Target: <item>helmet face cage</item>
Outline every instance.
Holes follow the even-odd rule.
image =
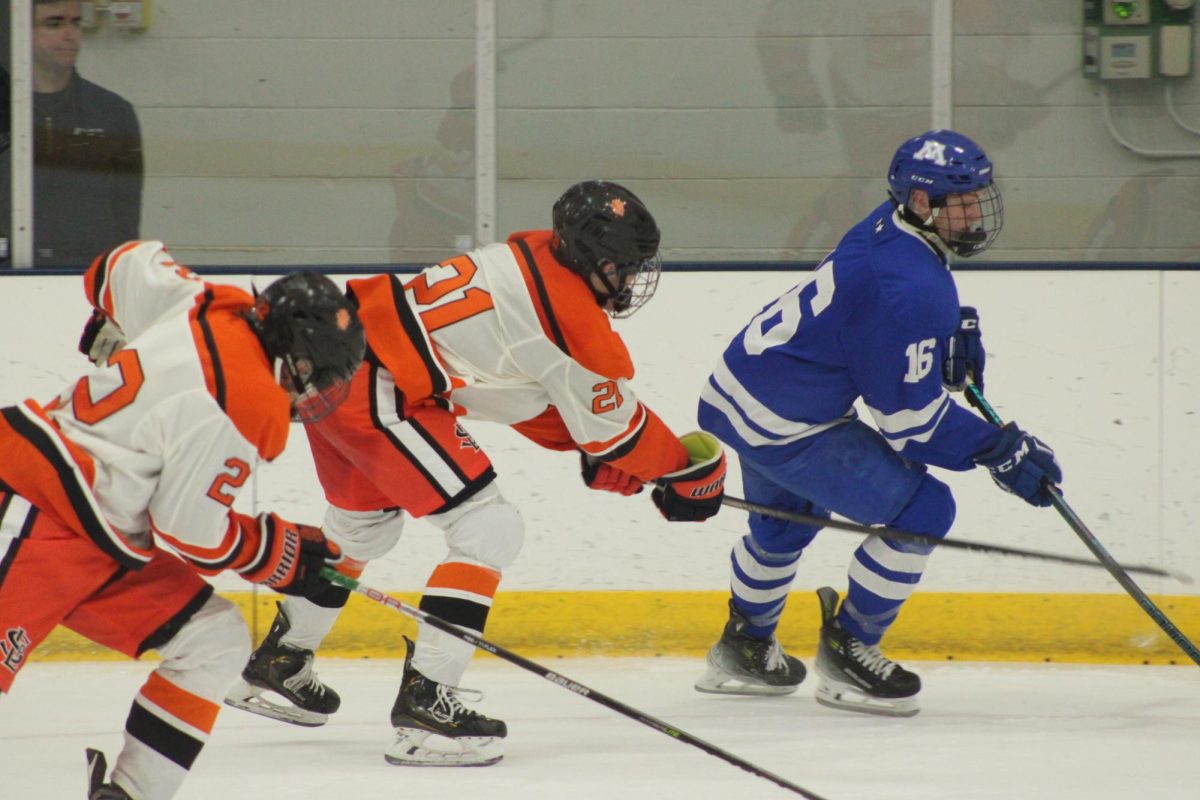
[[[327,376],[323,379],[313,376],[312,362],[306,358],[296,358],[289,354],[278,360],[280,365],[278,381],[291,399],[292,421],[307,423],[317,422],[330,414],[350,395],[351,380],[338,376]]]
[[[616,319],[629,317],[649,301],[656,291],[662,268],[661,256],[657,252],[651,257],[633,265],[617,266],[618,286],[614,287],[608,279],[601,273],[603,282],[612,290],[610,296],[611,302],[605,304],[606,310],[612,318]]]
[[[366,344],[364,331],[351,303],[332,281],[314,272],[294,273],[271,284],[257,298],[251,317],[251,323],[269,357],[276,362],[277,380],[292,400],[292,420],[302,422],[314,422],[326,416],[348,396],[352,379],[364,356]]]
[[[962,257],[969,257],[982,252],[992,245],[1003,226],[1003,203],[999,188],[992,183],[978,190],[967,194],[950,195],[937,201],[935,207],[941,213],[947,209],[963,208],[962,212],[952,211],[948,213],[961,213],[969,219],[974,220],[970,227],[961,231],[950,231],[947,236],[938,235],[951,251]]]
[[[932,219],[920,221],[923,229],[938,236],[950,250],[961,256],[971,256],[983,251],[993,243],[1003,224],[1003,208],[1000,193],[993,180],[993,165],[981,148],[969,138],[952,130],[939,129],[926,132],[901,144],[894,156],[888,173],[889,193],[896,203],[908,208],[913,190],[920,189],[927,195],[931,209],[935,209]],[[966,216],[980,218],[967,230],[943,236],[932,223],[945,208],[967,207]]]
[[[599,304],[614,318],[628,317],[647,302],[656,290],[662,264],[658,251],[660,233],[653,216],[637,196],[618,184],[605,181],[585,181],[570,187],[555,204],[553,210],[553,227],[556,238],[555,253],[560,262],[587,281]]]

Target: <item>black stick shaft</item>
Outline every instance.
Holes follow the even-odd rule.
[[[1058,488],[1048,482],[1045,487],[1055,509],[1113,577],[1155,622],[1196,664],[1200,666],[1200,651],[1146,594],[1128,574],[1131,570],[1118,563],[1067,503]],[[1003,424],[1001,418],[976,386],[969,384],[966,389],[968,402],[979,410],[987,420],[998,426]]]
[[[672,738],[698,748],[739,768],[810,800],[825,800],[818,795],[719,747],[553,671],[427,612],[407,604],[325,566],[321,573],[327,579],[367,598],[447,633],[477,648],[492,654],[580,696],[598,703]]]
[[[895,540],[991,554],[1023,557],[1064,564],[1093,568],[1103,566],[1090,559],[1047,553],[1001,545],[952,539],[946,539],[903,531],[883,526],[867,526],[854,523],[779,509],[751,502],[725,494],[721,504],[765,516],[810,525],[830,528],[868,535],[879,535]],[[1192,582],[1188,576],[1156,567],[1143,565],[1123,566],[1125,571],[1162,577],[1169,577],[1187,583]]]

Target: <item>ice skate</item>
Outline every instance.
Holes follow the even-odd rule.
[[[322,684],[313,669],[314,651],[295,648],[279,643],[290,628],[290,623],[281,604],[277,604],[278,614],[267,636],[251,657],[241,676],[227,694],[224,702],[229,706],[300,726],[311,727],[321,726],[340,707],[340,698],[336,692]],[[281,698],[287,702],[278,702],[275,697]]]
[[[729,619],[720,640],[712,647],[707,656],[707,671],[693,686],[698,691],[708,693],[748,695],[780,695],[794,693],[806,674],[806,669],[800,660],[786,654],[774,635],[765,641],[743,634],[748,621],[730,599],[729,604]]]
[[[830,587],[817,590],[822,612],[822,627],[815,667],[820,679],[814,698],[821,704],[841,709],[890,716],[913,716],[920,711],[916,698],[921,686],[919,677],[882,655],[877,646],[868,646],[837,625],[836,616],[839,598],[838,593]]]
[[[448,686],[426,678],[411,666],[414,649],[414,643],[405,636],[407,651],[401,688],[391,712],[391,722],[395,729],[396,741],[385,750],[385,759],[391,764],[413,766],[486,766],[499,762],[504,755],[500,740],[506,737],[507,730],[505,722],[487,717],[465,707],[460,700],[460,695],[482,700],[482,693]]]
[[[87,759],[88,800],[132,800],[131,796],[120,787],[110,783],[103,783],[107,770],[107,762],[104,753],[98,750],[87,748],[85,752]]]

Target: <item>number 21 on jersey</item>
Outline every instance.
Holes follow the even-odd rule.
[[[424,325],[429,333],[493,308],[492,296],[483,289],[469,285],[478,269],[474,262],[465,254],[438,265],[425,269],[405,286],[412,291],[414,300],[424,310],[418,311]]]

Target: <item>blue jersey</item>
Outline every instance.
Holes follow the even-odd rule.
[[[769,457],[767,450],[806,440],[855,417],[853,404],[860,396],[892,448],[909,460],[956,470],[972,468],[972,457],[995,444],[1000,431],[954,402],[940,382],[948,340],[959,324],[959,298],[943,254],[902,218],[889,200],[852,228],[809,277],[760,311],[731,342],[702,392],[699,413],[700,425],[737,450]]]

